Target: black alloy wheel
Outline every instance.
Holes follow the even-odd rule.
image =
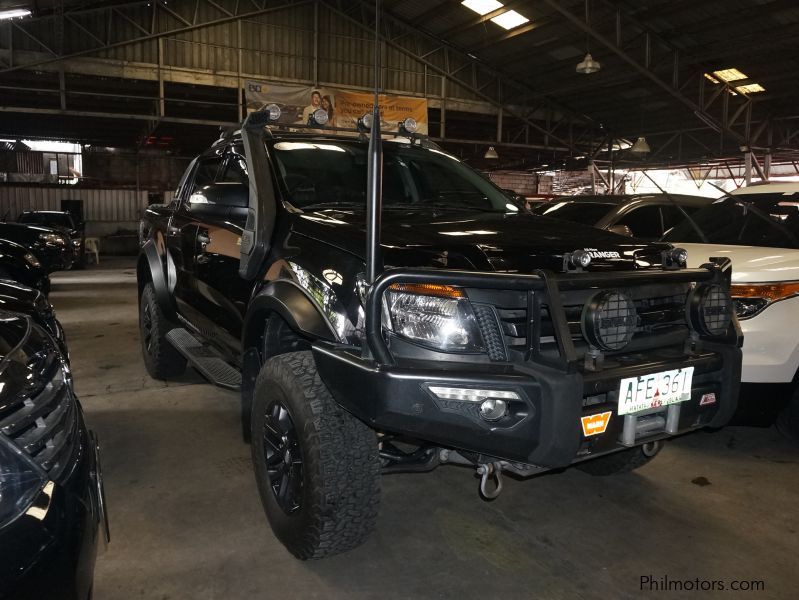
[[[140,338],[144,362],[147,370],[151,377],[162,380],[178,376],[184,372],[187,364],[186,359],[166,340],[166,334],[173,327],[163,313],[158,305],[154,289],[151,283],[147,283],[143,288],[140,300],[139,318]]]
[[[268,408],[265,417],[263,431],[263,444],[269,483],[278,505],[288,515],[299,509],[302,495],[303,475],[303,460],[296,429],[291,414],[281,401],[274,401]]]
[[[143,306],[141,329],[142,329],[143,342],[145,349],[148,354],[152,353],[153,335],[153,327],[152,310],[150,304],[148,303]]]

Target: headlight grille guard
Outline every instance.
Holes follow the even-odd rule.
[[[540,270],[531,275],[430,269],[388,269],[379,276],[369,290],[365,305],[365,326],[366,346],[377,365],[388,367],[396,364],[383,336],[381,315],[383,295],[391,285],[406,283],[448,285],[489,290],[527,291],[527,359],[572,372],[576,371],[582,359],[577,354],[569,330],[569,325],[561,299],[561,291],[580,290],[593,288],[602,289],[658,283],[716,283],[729,290],[731,272],[729,259],[714,259],[696,269],[665,270],[647,270],[599,273],[595,272],[562,273]],[[540,316],[541,292],[545,295],[558,347],[562,360],[556,361],[542,356],[539,351],[539,332],[535,326]],[[733,331],[739,347],[743,341],[738,321],[733,317]]]

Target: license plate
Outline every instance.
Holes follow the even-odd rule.
[[[629,414],[691,400],[691,389],[694,366],[681,369],[671,370],[648,375],[622,379],[620,385],[619,393],[618,410],[619,415]]]

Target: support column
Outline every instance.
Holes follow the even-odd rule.
[[[164,39],[159,36],[157,43],[158,65],[157,71],[158,75],[158,108],[157,113],[159,117],[165,116],[164,78],[163,77],[164,55]]]
[[[313,71],[312,78],[314,82],[314,87],[319,88],[319,4],[318,0],[314,2],[314,19],[313,42]]]
[[[441,77],[441,93],[440,116],[440,136],[442,140],[446,138],[446,81],[447,81],[445,77]]]
[[[244,117],[243,112],[242,62],[243,58],[242,53],[242,21],[240,19],[236,21],[237,27],[237,113],[238,121],[242,122]]]
[[[63,64],[60,63],[58,73],[59,86],[60,106],[61,110],[66,110],[66,93],[65,74]]]
[[[745,181],[747,186],[751,184],[752,178],[752,157],[751,150],[747,147],[744,155],[745,161]]]

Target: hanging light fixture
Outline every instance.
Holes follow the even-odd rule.
[[[588,52],[580,63],[577,64],[576,69],[577,73],[585,74],[589,74],[597,72],[601,69],[601,64],[597,61],[593,59],[592,55]]]
[[[490,159],[494,160],[499,158],[498,154],[493,146],[489,146],[484,155],[485,160],[486,159]]]
[[[589,74],[597,72],[601,69],[601,65],[598,61],[594,60],[590,52],[590,32],[586,32],[586,48],[587,52],[584,58],[576,67],[576,73]],[[586,25],[590,31],[590,21],[589,0],[585,0]]]
[[[651,149],[644,136],[642,136],[637,138],[636,142],[632,146],[630,149],[630,152],[638,155],[644,155],[650,153]]]

